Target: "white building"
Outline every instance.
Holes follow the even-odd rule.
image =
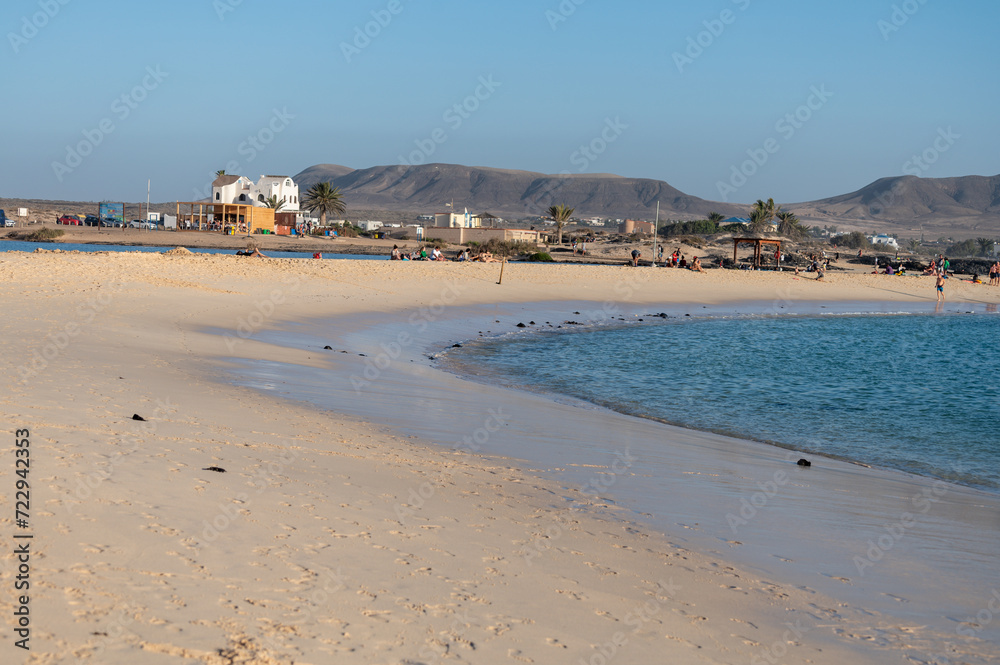
[[[213,182],[212,191],[212,202],[219,203],[253,205],[257,207],[266,207],[267,200],[273,196],[284,204],[279,212],[299,212],[299,188],[289,176],[268,176],[262,175],[256,184],[245,176],[221,175]]]
[[[470,213],[466,210],[463,214],[455,213],[436,213],[434,216],[434,226],[448,228],[477,228],[481,227],[481,218]]]
[[[384,226],[383,222],[377,221],[368,220],[366,221],[360,221],[355,224],[364,231],[369,232],[376,231]]]
[[[896,239],[886,234],[880,234],[878,235],[868,237],[869,241],[874,245],[884,245],[896,250],[900,249]]]

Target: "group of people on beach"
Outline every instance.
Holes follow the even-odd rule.
[[[663,267],[687,268],[694,271],[700,272],[704,272],[701,262],[698,256],[694,256],[689,265],[685,256],[679,252],[679,248],[666,258],[666,262],[664,262],[664,252],[661,245],[658,254],[658,260],[662,263]],[[634,266],[638,266],[638,262],[641,257],[641,251],[634,248],[631,252],[631,260],[630,265]]]
[[[398,245],[394,245],[390,254],[390,260],[414,261],[449,261],[438,247],[432,247],[429,253],[427,246],[421,247],[420,249],[409,252],[402,252]],[[501,262],[491,252],[485,251],[481,251],[471,256],[470,249],[466,248],[451,260],[459,262]]]
[[[941,302],[945,300],[944,287],[946,278],[948,280],[950,269],[950,263],[948,259],[940,254],[937,260],[932,260],[927,270],[925,270],[925,274],[931,274],[935,275],[935,288],[937,296],[937,301]]]

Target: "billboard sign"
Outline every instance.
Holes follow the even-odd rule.
[[[124,224],[125,220],[124,207],[124,203],[119,203],[101,202],[99,205],[99,218],[102,220],[112,220],[120,222]]]

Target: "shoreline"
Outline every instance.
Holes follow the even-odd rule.
[[[731,564],[726,545],[686,546],[701,537],[693,529],[675,542],[621,516],[624,510],[600,496],[572,493],[583,511],[566,511],[565,484],[539,478],[505,458],[451,453],[428,447],[450,442],[400,433],[344,414],[340,404],[322,411],[219,382],[215,359],[236,358],[291,364],[318,372],[363,370],[365,357],[335,351],[388,343],[365,334],[368,323],[394,318],[394,333],[448,323],[445,313],[459,307],[477,307],[484,317],[520,310],[525,302],[585,302],[643,307],[664,298],[697,305],[728,300],[799,301],[820,287],[829,299],[864,299],[887,293],[877,278],[855,276],[841,285],[800,282],[779,273],[708,274],[560,266],[508,265],[501,288],[493,266],[270,260],[251,263],[207,255],[112,254],[89,256],[73,254],[0,256],[0,298],[8,315],[4,418],[33,430],[40,512],[33,598],[38,652],[51,659],[99,653],[102,663],[135,662],[153,653],[209,662],[218,649],[261,663],[438,661],[445,656],[471,662],[576,662],[611,650],[627,661],[703,662],[703,657],[735,662],[781,654],[782,663],[905,662],[912,656],[945,655],[972,663],[989,662],[997,646],[966,635],[921,628]],[[338,317],[339,327],[320,331],[330,351],[281,348],[267,341],[268,329],[287,326],[304,333],[316,317]],[[424,396],[429,376],[458,382],[433,369],[415,380],[419,391],[393,403],[393,412],[415,408],[423,420],[455,411]],[[485,409],[471,412],[470,436],[490,426]],[[695,475],[728,458],[690,457]],[[889,299],[927,302],[922,288]],[[682,447],[703,446],[701,437],[680,431]],[[448,399],[476,399],[465,381]],[[753,485],[749,474],[731,487],[734,498]],[[587,412],[573,426],[585,431],[596,413]],[[531,430],[510,418],[516,436]],[[272,395],[283,379],[271,373]],[[768,457],[755,462],[773,474]],[[602,469],[578,467],[587,478]],[[634,423],[637,439],[649,425]],[[10,583],[10,554],[2,581]],[[789,622],[804,634],[788,635]],[[961,286],[952,292],[981,293]]]
[[[723,311],[718,308],[709,313],[699,312],[694,317],[680,309],[668,315],[676,320],[671,324],[667,324],[666,313],[632,313],[632,319],[619,319],[593,324],[578,324],[573,327],[536,326],[472,339],[455,339],[436,345],[430,359],[439,363],[442,369],[464,380],[485,385],[495,385],[498,379],[501,387],[528,392],[556,401],[569,401],[679,428],[764,444],[783,450],[806,454],[888,472],[903,473],[920,479],[941,480],[957,486],[1000,496],[1000,486],[960,482],[952,479],[871,462],[829,452],[801,449],[792,444],[756,437],[747,432],[725,431],[701,427],[652,415],[624,410],[612,403],[596,402],[586,398],[554,391],[539,384],[521,385],[512,382],[509,378],[491,373],[485,374],[475,371],[472,362],[463,357],[464,351],[455,351],[452,347],[479,343],[494,344],[517,335],[564,335],[585,334],[596,330],[625,329],[638,325],[683,325],[700,320],[741,320],[789,318],[793,319],[833,317],[932,316],[990,316],[998,313],[996,307],[979,312],[963,306],[952,311],[925,311],[892,303],[864,302],[824,305],[819,302],[795,304],[803,310],[775,312],[773,307],[763,303],[730,303],[740,311]]]
[[[587,303],[522,303],[503,312],[446,312],[424,340],[368,381],[360,368],[378,365],[378,352],[396,335],[393,313],[340,324],[353,332],[346,337],[349,371],[338,357],[332,372],[263,361],[260,378],[278,374],[295,389],[269,388],[284,398],[303,401],[323,410],[335,405],[355,417],[386,425],[399,434],[434,442],[445,452],[499,455],[562,485],[568,502],[590,491],[628,520],[637,520],[685,546],[725,558],[746,569],[893,616],[930,623],[943,632],[962,627],[953,617],[974,614],[979,606],[969,600],[997,563],[991,540],[977,535],[991,530],[992,516],[1000,511],[1000,493],[812,452],[813,468],[804,471],[793,463],[800,452],[770,443],[688,428],[619,412],[572,397],[480,382],[428,362],[494,319],[494,335],[533,334],[513,327],[519,318],[549,314],[569,315]],[[476,418],[450,423],[419,424],[421,409],[446,402],[460,412],[475,412],[475,400],[482,400],[531,423],[517,427],[516,443],[500,431],[480,440],[466,435],[476,429]],[[638,478],[651,475],[641,460],[676,456],[686,459],[677,481],[690,473],[717,480],[698,489],[663,517],[656,507],[678,502],[677,496]],[[322,340],[318,330],[331,325],[330,321],[298,322],[292,331],[263,333],[258,341],[316,351]],[[795,303],[796,312],[775,316],[898,312],[900,305],[889,303]],[[868,554],[864,538],[856,540],[855,531],[879,539],[884,524],[893,524],[910,511],[904,530],[909,538],[896,538],[886,550]],[[963,548],[964,569],[951,565],[955,552],[923,553],[926,543],[941,539]],[[261,363],[241,363],[233,372],[239,385],[254,387],[254,371]],[[717,455],[741,459],[740,471],[719,472]],[[543,423],[566,422],[581,418],[587,426],[554,432]],[[397,403],[398,397],[420,392],[422,407],[414,410]],[[944,569],[953,576],[937,585],[916,580]],[[738,303],[739,310],[756,314],[773,309],[765,303]],[[622,452],[621,431],[645,433]],[[894,567],[906,569],[905,575],[876,565],[891,550]],[[620,442],[610,447],[579,445],[585,438]],[[615,474],[613,466],[628,457],[627,473]],[[946,495],[952,507],[929,506]],[[743,499],[757,501],[760,494],[763,507],[747,507]],[[932,598],[939,603],[935,608],[915,609]],[[1000,643],[1000,631],[988,631],[995,645]],[[879,568],[877,579],[868,578],[868,567]],[[502,317],[504,330],[497,332],[494,316]],[[343,386],[350,383],[357,398],[351,399]],[[475,399],[460,401],[460,393],[474,393]],[[719,316],[733,305],[712,307]],[[639,312],[624,313],[626,320],[641,317]],[[610,486],[593,473],[609,475]],[[673,439],[685,442],[679,448],[669,445]],[[364,362],[354,356],[367,351]],[[915,608],[901,612],[901,603]],[[476,416],[488,422],[487,412]],[[751,524],[766,519],[766,526]]]

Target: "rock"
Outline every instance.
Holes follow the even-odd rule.
[[[522,322],[521,322],[517,324],[516,327],[521,328],[526,328],[526,325]]]
[[[206,470],[221,473],[225,473],[226,471],[225,469],[220,467],[215,466],[212,466],[204,468],[201,470]]]
[[[805,467],[809,467],[811,466],[811,462],[805,459],[799,459],[797,463],[797,465]]]
[[[146,419],[141,416],[137,414],[133,414],[132,419],[132,420],[139,421],[146,421]]]

